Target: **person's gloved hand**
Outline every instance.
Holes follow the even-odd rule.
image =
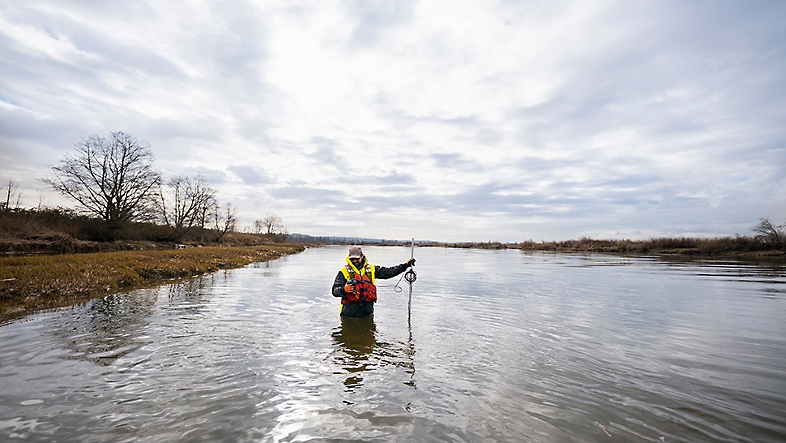
[[[408,267],[411,267],[415,265],[415,263],[416,259],[412,258],[405,263]]]
[[[353,292],[354,292],[354,285],[350,284],[346,284],[344,287],[344,289],[345,293],[349,294]]]

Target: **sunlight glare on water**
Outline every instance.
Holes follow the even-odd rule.
[[[112,295],[80,306],[35,315],[0,326],[0,441],[116,442],[265,441],[531,441],[536,442],[683,441],[773,442],[786,440],[786,271],[782,265],[723,262],[666,262],[653,259],[433,248],[416,248],[418,278],[413,287],[411,316],[407,308],[407,284],[394,279],[379,282],[380,299],[373,318],[341,320],[338,300],[330,296],[330,286],[347,253],[345,247],[323,247],[280,259],[157,288]],[[366,247],[370,262],[389,267],[408,260],[410,248]]]

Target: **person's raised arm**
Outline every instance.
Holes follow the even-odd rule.
[[[406,262],[392,267],[388,267],[376,266],[375,270],[375,274],[376,278],[381,279],[388,279],[397,276],[407,270],[406,269],[415,264],[415,259],[411,258]]]

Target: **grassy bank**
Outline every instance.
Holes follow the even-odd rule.
[[[0,257],[0,322],[39,310],[59,307],[82,302],[92,298],[115,292],[151,285],[169,279],[187,278],[223,269],[240,267],[255,262],[267,261],[285,255],[304,251],[304,246],[288,244],[272,244],[267,245],[244,247],[195,247],[186,249],[104,252],[81,254]]]
[[[231,231],[222,234],[216,230],[193,226],[184,232],[176,240],[172,238],[173,228],[147,222],[129,222],[110,234],[103,220],[84,216],[67,209],[55,208],[37,210],[31,209],[0,210],[0,255],[65,254],[119,251],[124,250],[174,249],[175,244],[225,246],[253,246],[274,243],[283,243],[286,236],[279,234],[254,234]]]
[[[700,256],[728,257],[733,258],[786,258],[786,251],[783,244],[770,242],[766,238],[747,236],[731,236],[727,237],[703,238],[678,237],[674,238],[656,238],[645,240],[607,240],[584,238],[577,240],[542,242],[527,241],[516,243],[503,243],[497,242],[475,243],[423,244],[418,246],[434,246],[483,249],[519,249],[525,251],[533,251],[571,253],[602,253],[628,255]]]

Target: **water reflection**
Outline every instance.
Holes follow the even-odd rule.
[[[280,269],[283,263],[286,262],[287,257],[282,257],[274,261],[260,262],[249,264],[247,268],[262,270],[262,275],[266,277],[278,277],[280,273]]]
[[[334,342],[338,347],[332,354],[334,360],[348,375],[343,382],[347,391],[354,391],[363,385],[364,373],[385,366],[393,366],[403,368],[411,377],[404,383],[415,388],[414,374],[414,356],[415,352],[411,337],[407,343],[378,341],[376,327],[373,316],[366,317],[341,317],[341,326],[334,329],[332,335]]]
[[[105,366],[110,365],[117,359],[132,352],[150,342],[139,337],[139,332],[149,324],[147,318],[152,314],[159,292],[154,289],[137,291],[133,297],[126,294],[118,294],[107,296],[102,299],[93,301],[83,310],[63,311],[54,325],[53,335],[63,343],[64,347],[73,352],[67,358],[78,360],[84,360]]]
[[[209,292],[206,288],[212,287],[216,277],[213,275],[209,277],[185,281],[168,287],[168,300],[169,308],[185,316],[192,316],[199,315],[204,309],[207,303],[210,301]]]
[[[344,381],[347,390],[351,391],[361,386],[363,382],[362,373],[373,368],[374,363],[369,360],[376,344],[376,326],[371,315],[366,317],[341,317],[341,326],[334,331],[332,336],[336,344],[340,346],[340,352],[334,357],[337,363],[350,374]]]
[[[64,310],[60,312],[52,334],[59,341],[72,353],[67,358],[77,360],[83,360],[104,366],[112,365],[116,360],[153,342],[143,331],[150,325],[150,318],[156,311],[156,307],[161,291],[166,290],[168,298],[167,310],[182,319],[195,318],[200,316],[209,300],[208,291],[204,290],[211,280],[206,278],[185,281],[165,287],[140,290],[133,293],[120,293],[107,296],[102,299],[92,301],[82,309]]]

